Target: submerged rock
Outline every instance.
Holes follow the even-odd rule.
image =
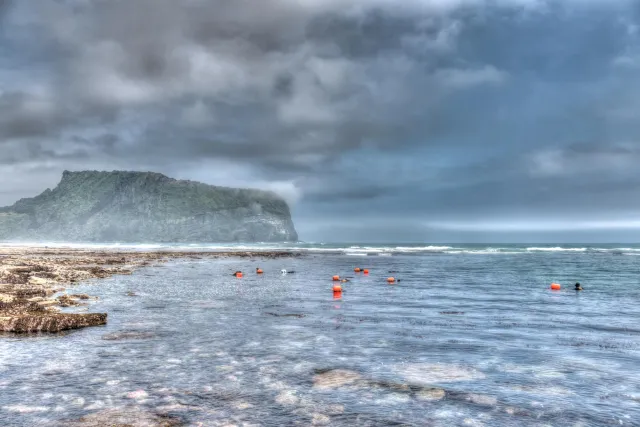
[[[176,417],[144,411],[142,409],[134,407],[125,407],[127,408],[111,409],[102,411],[87,415],[77,420],[66,420],[63,425],[73,427],[104,427],[108,426],[113,427],[176,427],[185,425],[182,420]]]
[[[487,406],[496,406],[498,402],[496,397],[480,394],[475,394],[474,393],[466,395],[466,400],[470,402],[478,405]]]
[[[332,389],[341,387],[346,385],[350,385],[362,379],[361,375],[358,373],[353,371],[338,369],[333,370],[323,371],[318,371],[313,378],[314,388],[319,389]]]
[[[292,406],[298,403],[300,399],[296,396],[296,392],[292,390],[286,390],[281,392],[276,396],[275,401],[279,404],[285,406]]]
[[[102,338],[104,340],[108,340],[112,341],[119,340],[125,340],[146,339],[151,338],[155,336],[152,332],[136,331],[119,331],[103,335]]]
[[[483,373],[474,369],[456,365],[438,364],[426,364],[409,364],[397,366],[394,370],[399,374],[405,378],[408,382],[418,384],[432,384],[476,380],[486,378]]]
[[[326,425],[330,424],[330,417],[324,414],[319,413],[316,413],[312,414],[312,425],[316,426],[317,425]]]
[[[431,389],[424,389],[417,392],[415,396],[417,400],[426,401],[436,401],[441,400],[445,398],[446,394],[445,390],[437,388]]]

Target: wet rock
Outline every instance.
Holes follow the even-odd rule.
[[[138,331],[119,331],[103,335],[101,339],[106,340],[113,341],[118,340],[128,340],[147,339],[152,338],[156,335],[152,332]]]
[[[106,324],[107,320],[107,313],[89,313],[77,314],[44,312],[32,312],[10,316],[3,316],[0,312],[0,331],[7,332],[24,333],[45,332],[49,332],[53,333],[62,331]]]
[[[49,307],[59,305],[59,302],[56,300],[43,300],[36,303],[36,304],[41,307]]]
[[[86,300],[90,299],[89,295],[85,294],[71,294],[70,297],[73,298],[81,300]]]
[[[61,307],[67,307],[76,306],[80,305],[80,304],[77,299],[65,294],[65,295],[60,296],[56,299]]]
[[[176,417],[144,411],[142,409],[134,407],[126,407],[117,409],[110,409],[90,414],[76,420],[66,420],[63,425],[73,427],[168,427],[176,427],[186,425],[183,421]]]
[[[358,373],[353,371],[338,369],[337,370],[317,371],[313,378],[313,388],[320,389],[333,389],[353,384],[362,379],[361,375]]]
[[[478,370],[457,365],[435,364],[408,364],[404,365],[400,365],[394,368],[395,371],[406,379],[409,383],[420,384],[432,384],[476,380],[485,378],[484,374]]]

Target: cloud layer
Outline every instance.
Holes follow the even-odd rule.
[[[144,169],[221,185],[257,186],[276,190],[295,203],[296,220],[303,238],[333,240],[341,238],[325,231],[367,220],[373,229],[444,222],[466,224],[485,220],[543,222],[571,218],[586,221],[637,218],[640,206],[634,197],[640,178],[634,167],[639,156],[640,106],[640,9],[634,1],[456,0],[356,0],[264,0],[259,2],[244,0],[44,0],[40,2],[0,2],[0,173],[14,177],[0,188],[2,205],[54,185],[62,169]]]

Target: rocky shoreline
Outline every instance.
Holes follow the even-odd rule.
[[[107,313],[62,313],[59,308],[84,305],[93,297],[83,294],[67,293],[67,287],[90,279],[105,278],[115,275],[128,275],[140,268],[181,258],[193,259],[234,257],[245,258],[278,258],[300,256],[299,253],[286,251],[228,252],[131,251],[34,247],[1,247],[0,252],[0,332],[20,333],[55,332],[107,324]],[[62,292],[66,292],[61,295],[53,297]]]

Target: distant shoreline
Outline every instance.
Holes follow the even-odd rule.
[[[78,306],[87,311],[89,302],[96,299],[88,295],[64,292],[71,286],[87,280],[111,277],[115,275],[128,275],[143,267],[155,265],[175,259],[186,259],[255,258],[268,259],[298,257],[301,253],[285,250],[251,251],[193,251],[169,249],[161,250],[124,250],[117,248],[62,247],[30,246],[26,245],[14,246],[5,243],[0,249],[0,332],[26,333],[53,332],[107,324],[107,313],[61,313],[60,307]],[[61,292],[65,293],[54,298],[54,295]]]

